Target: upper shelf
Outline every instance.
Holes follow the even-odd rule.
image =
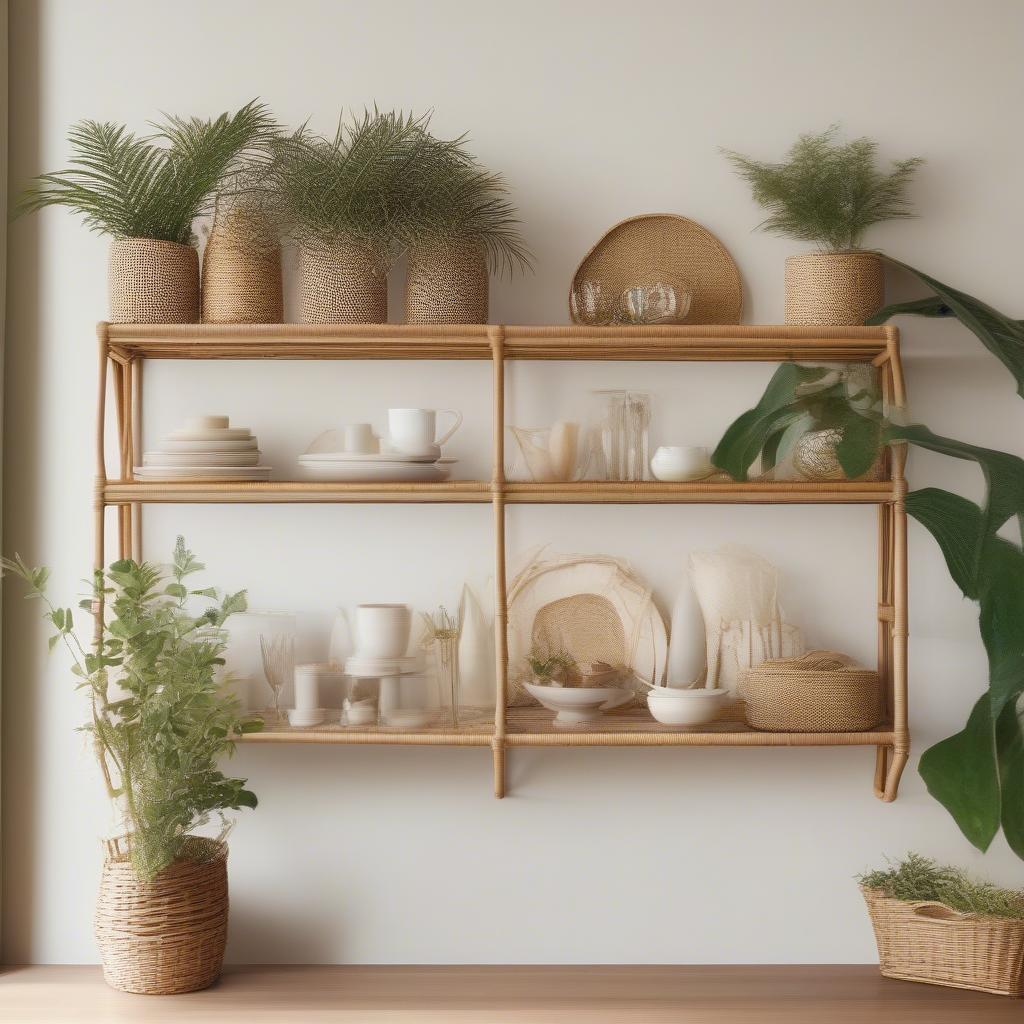
[[[112,352],[122,358],[221,359],[490,359],[493,340],[502,337],[505,357],[515,359],[687,361],[778,361],[795,360],[883,362],[888,356],[899,335],[894,327],[828,327],[780,325],[583,327],[575,326],[267,324],[253,325],[194,324],[190,325],[101,324]]]

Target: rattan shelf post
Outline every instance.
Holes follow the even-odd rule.
[[[495,587],[495,710],[493,726],[480,723],[403,732],[385,728],[354,730],[332,724],[311,730],[274,729],[241,738],[250,743],[329,743],[491,747],[495,797],[504,797],[509,747],[587,746],[876,747],[874,793],[884,801],[894,800],[910,749],[907,702],[907,590],[905,449],[895,449],[888,460],[892,478],[880,481],[636,483],[602,482],[539,484],[505,479],[505,376],[508,360],[581,360],[773,362],[792,360],[869,363],[877,368],[887,404],[899,407],[906,401],[897,330],[893,328],[857,328],[771,325],[583,328],[577,326],[425,325],[138,325],[101,323],[98,328],[100,374],[97,408],[97,465],[95,499],[95,565],[105,566],[105,508],[116,508],[119,556],[142,558],[142,508],[149,503],[341,503],[378,502],[491,504],[493,520]],[[740,722],[718,722],[699,730],[674,730],[651,721],[644,708],[610,715],[593,731],[558,730],[533,709],[508,708],[506,508],[511,504],[664,504],[872,504],[878,508],[878,669],[885,685],[887,719],[873,731],[837,734],[756,732]],[[135,480],[134,468],[143,451],[142,378],[145,359],[303,359],[490,360],[492,364],[493,464],[490,480],[420,484],[400,483],[352,484],[287,481],[236,483],[215,480],[155,482]],[[105,438],[108,386],[115,407],[120,479],[107,479]]]

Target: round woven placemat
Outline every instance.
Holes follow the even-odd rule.
[[[685,217],[669,214],[651,214],[629,218],[612,227],[585,256],[573,277],[570,294],[585,280],[599,281],[603,292],[616,295],[633,286],[654,284],[668,278],[682,279],[692,289],[692,301],[685,324],[739,324],[742,312],[741,286],[737,266],[723,244],[703,226]]]

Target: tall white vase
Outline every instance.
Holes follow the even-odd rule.
[[[466,707],[481,708],[493,708],[495,701],[495,655],[493,627],[473,589],[467,583],[463,588],[460,603],[461,631],[458,650],[460,681],[460,704]]]
[[[672,607],[670,627],[667,669],[667,681],[670,686],[685,687],[704,678],[706,670],[706,644],[704,623],[699,604],[687,574],[684,574]]]

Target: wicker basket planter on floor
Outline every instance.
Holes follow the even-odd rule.
[[[387,280],[386,269],[370,250],[356,243],[337,241],[329,245],[308,243],[303,245],[300,252],[300,316],[303,323],[385,323],[387,319]]]
[[[202,323],[281,323],[283,319],[281,248],[257,225],[252,224],[244,210],[230,210],[225,213],[217,212],[203,256],[202,271]]]
[[[887,977],[1019,997],[1024,996],[1024,920],[962,913],[935,902],[908,902],[888,897],[878,890],[862,887],[877,942],[881,973]]]
[[[456,243],[437,241],[416,245],[409,250],[405,295],[405,319],[407,323],[438,324],[487,324],[489,313],[489,275],[484,248],[472,242]]]
[[[212,859],[199,862],[179,859],[149,883],[137,879],[123,842],[108,843],[108,854],[103,867],[95,917],[95,931],[107,983],[120,991],[145,994],[175,994],[207,988],[221,973],[227,933],[228,912],[227,849],[223,842],[211,851]]]
[[[167,241],[143,238],[123,238],[112,241],[109,254],[108,279],[111,321],[119,323],[196,323],[200,313],[199,263],[197,251],[194,247]]]
[[[884,276],[881,258],[878,253],[859,251],[808,253],[788,257],[785,266],[785,319],[787,324],[858,326],[884,305]]]
[[[867,730],[878,724],[882,716],[882,692],[878,672],[852,665],[850,659],[831,651],[811,651],[798,658],[770,659],[740,673],[739,695],[743,698],[745,718],[751,727],[767,731],[790,732],[847,732]]]

